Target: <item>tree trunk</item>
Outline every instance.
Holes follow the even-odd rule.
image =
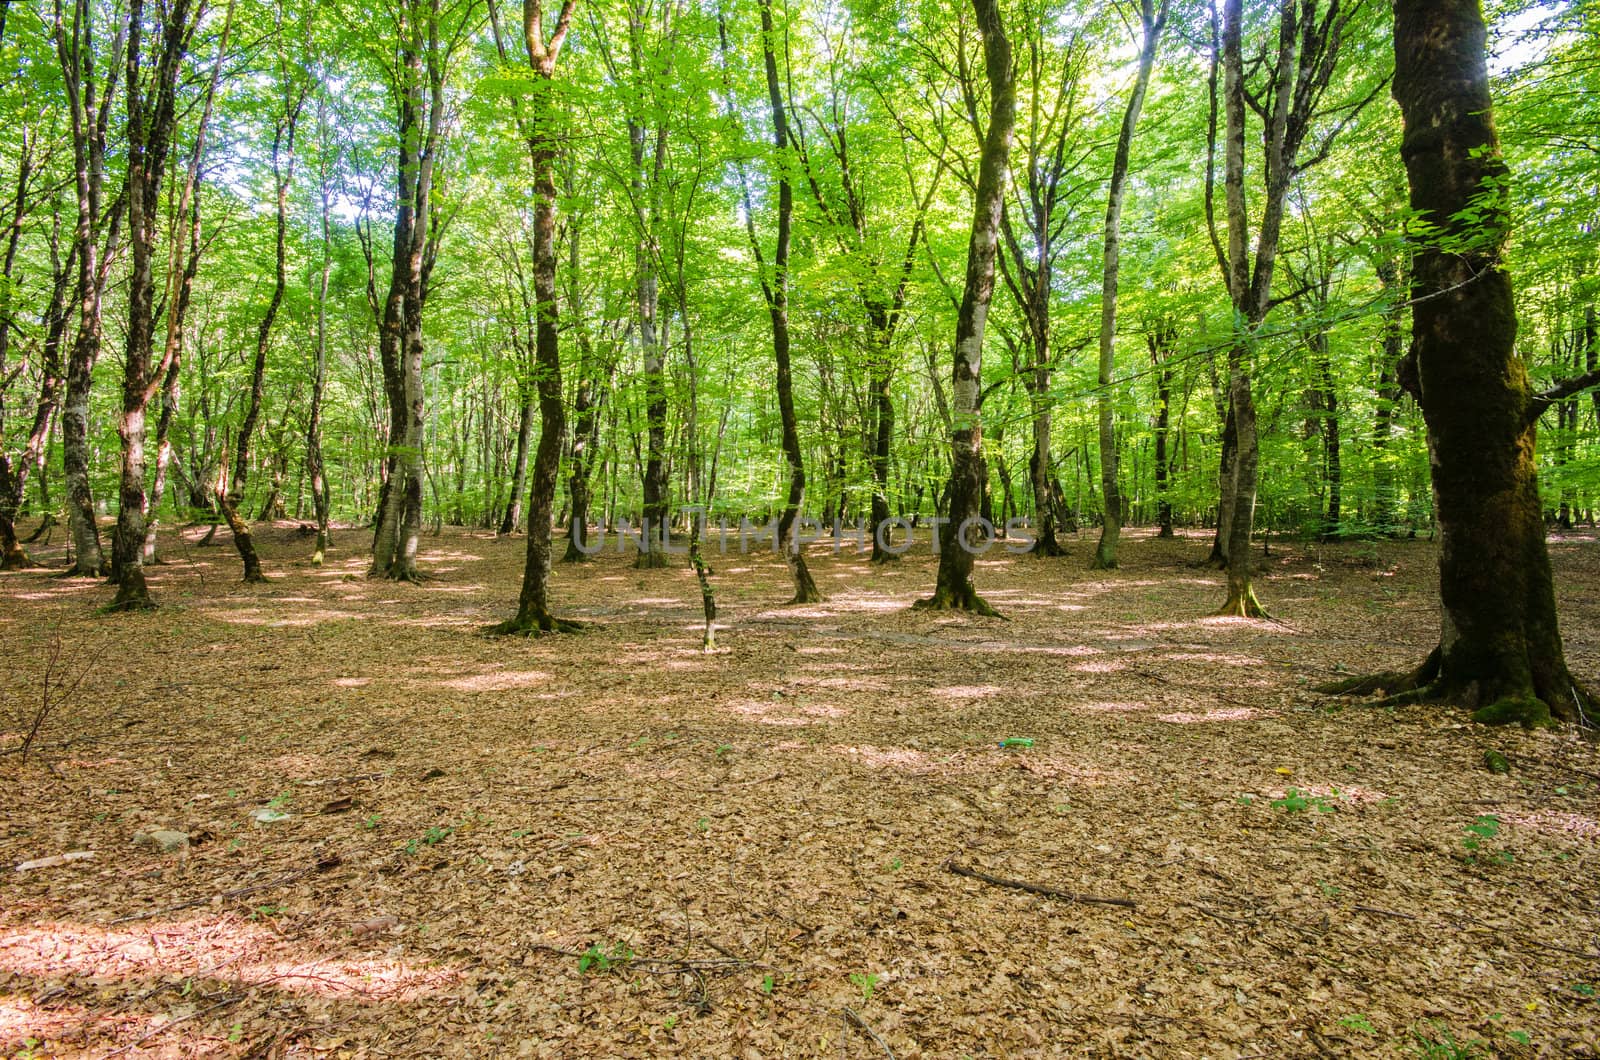
[[[555,165],[559,142],[548,128],[549,87],[577,0],[565,0],[548,43],[544,37],[542,0],[524,0],[524,42],[532,74],[540,83],[533,93],[533,112],[522,127],[529,146],[534,182],[533,266],[536,315],[535,364],[541,422],[528,503],[528,527],[525,565],[517,615],[492,629],[499,634],[539,634],[577,631],[579,624],[555,618],[548,603],[548,580],[551,568],[551,538],[553,505],[566,429],[561,380],[556,282],[555,209],[556,198]]]
[[[1402,146],[1414,212],[1436,227],[1414,244],[1412,349],[1419,394],[1427,429],[1440,544],[1441,635],[1438,646],[1418,671],[1348,684],[1347,692],[1383,687],[1409,700],[1440,699],[1463,703],[1483,723],[1579,723],[1597,718],[1595,699],[1569,673],[1564,659],[1538,487],[1535,447],[1538,416],[1548,404],[1532,394],[1523,362],[1515,351],[1516,319],[1511,282],[1501,257],[1509,222],[1507,175],[1492,122],[1483,22],[1478,0],[1400,0],[1396,3],[1394,95],[1405,119]]]
[[[154,259],[162,186],[177,121],[177,90],[188,46],[203,13],[203,5],[175,0],[161,11],[156,55],[143,50],[144,0],[133,0],[129,12],[126,81],[129,150],[126,189],[132,270],[128,290],[122,413],[118,431],[122,454],[117,525],[113,545],[112,575],[118,590],[109,610],[143,610],[155,606],[147,588],[143,563],[146,532],[146,421],[148,407],[169,367],[175,348],[172,329],[181,327],[183,256],[181,239],[174,238],[169,273],[169,333],[161,363],[154,365],[155,290]],[[224,58],[233,9],[230,3],[198,128],[195,153],[201,156],[217,78]],[[185,179],[175,216],[188,219],[198,172],[197,165]],[[148,82],[140,83],[141,63],[153,62]]]
[[[1176,336],[1174,330],[1168,325],[1158,322],[1147,336],[1147,344],[1156,374],[1157,411],[1154,429],[1154,474],[1157,503],[1158,538],[1174,538],[1173,515],[1169,494],[1172,458],[1169,454],[1171,421],[1171,391],[1173,371],[1168,362]]]
[[[978,512],[984,480],[980,410],[982,349],[986,320],[994,285],[997,247],[1015,116],[1015,87],[1010,44],[1004,30],[998,0],[973,0],[978,27],[982,35],[990,93],[989,123],[983,141],[967,259],[965,283],[957,321],[952,376],[952,467],[949,482],[950,503],[949,522],[941,529],[938,576],[933,597],[918,604],[922,608],[968,610],[991,616],[998,613],[978,595],[972,580],[975,552],[968,525]]]
[[[1114,157],[1105,221],[1098,373],[1098,427],[1104,512],[1101,533],[1092,565],[1093,569],[1110,569],[1118,566],[1117,550],[1124,517],[1124,503],[1119,482],[1119,456],[1115,434],[1113,376],[1120,255],[1120,224],[1132,143],[1167,15],[1165,1],[1158,17],[1153,0],[1141,0],[1143,39],[1137,77],[1125,110]]]
[[[531,448],[534,418],[537,407],[537,392],[530,379],[526,378],[528,366],[523,365],[523,377],[519,378],[517,390],[519,409],[518,429],[515,444],[510,492],[505,511],[498,529],[500,535],[512,534],[522,519],[522,494],[526,487],[529,452]]]
[[[793,207],[793,188],[788,176],[789,130],[776,59],[775,29],[770,0],[760,0],[763,55],[775,147],[778,195],[777,212],[777,234],[771,279],[767,277],[760,244],[756,234],[748,181],[744,184],[747,230],[757,264],[772,329],[783,452],[790,471],[785,503],[778,522],[778,542],[790,568],[796,590],[790,604],[814,603],[822,599],[808,568],[796,530],[805,495],[806,477],[793,396],[788,309],[788,275]]]

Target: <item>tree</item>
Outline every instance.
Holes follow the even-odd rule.
[[[980,403],[984,330],[994,286],[995,265],[1015,117],[1015,74],[1010,43],[1005,32],[997,0],[973,0],[976,19],[983,41],[986,75],[990,90],[988,124],[984,133],[968,248],[965,282],[956,329],[952,375],[950,500],[948,522],[941,530],[938,574],[934,595],[916,605],[923,608],[965,610],[995,617],[998,613],[977,594],[972,579],[974,560],[972,532],[979,509],[984,479]]]
[[[1169,10],[1169,0],[1163,0],[1158,13],[1153,0],[1141,0],[1140,15],[1142,38],[1137,75],[1125,109],[1114,156],[1104,228],[1101,319],[1099,332],[1098,425],[1103,505],[1104,509],[1102,529],[1093,564],[1095,570],[1117,567],[1117,547],[1124,517],[1124,503],[1119,483],[1119,459],[1114,420],[1113,381],[1120,251],[1121,217],[1134,135]],[[1170,537],[1170,509],[1163,528]]]
[[[770,275],[755,225],[753,200],[749,180],[740,166],[748,238],[760,277],[760,285],[770,321],[777,372],[777,395],[781,419],[782,449],[789,468],[788,490],[777,528],[777,542],[787,560],[796,589],[790,604],[816,602],[822,599],[808,568],[797,530],[805,495],[806,475],[794,403],[789,312],[790,259],[794,197],[790,175],[790,136],[788,118],[776,58],[776,31],[770,0],[760,0],[762,53],[775,152],[773,160],[777,198],[776,236]]]
[[[1535,462],[1539,415],[1564,397],[1600,384],[1600,372],[1592,372],[1535,394],[1515,347],[1517,320],[1511,278],[1502,253],[1510,227],[1507,176],[1492,116],[1480,0],[1399,0],[1395,10],[1395,95],[1405,121],[1402,145],[1413,213],[1412,342],[1401,377],[1419,402],[1427,425],[1439,539],[1442,628],[1439,643],[1416,670],[1345,681],[1328,689],[1356,695],[1383,689],[1391,702],[1460,702],[1481,722],[1538,725],[1553,721],[1593,724],[1600,716],[1596,698],[1569,673],[1563,654]]]
[[[517,615],[492,629],[499,634],[528,634],[576,632],[580,624],[554,617],[548,603],[553,505],[566,429],[561,380],[556,279],[555,217],[556,199],[555,165],[560,146],[553,124],[551,88],[557,62],[566,39],[577,0],[564,0],[548,40],[544,34],[545,11],[541,0],[523,0],[523,41],[532,77],[528,110],[518,117],[529,152],[534,184],[533,262],[536,311],[535,363],[541,424],[530,489],[526,556]]]
[[[128,17],[126,84],[128,157],[126,191],[131,271],[129,284],[121,418],[118,430],[122,453],[117,527],[113,543],[112,576],[118,587],[111,610],[138,610],[153,607],[142,567],[146,533],[146,411],[170,365],[174,346],[166,345],[161,363],[152,363],[156,314],[154,262],[162,187],[178,120],[178,87],[189,45],[204,15],[204,0],[175,0],[161,11],[154,25],[146,28],[144,0],[133,0]],[[186,179],[176,216],[188,217],[194,181]],[[233,7],[229,4],[216,63],[223,62]],[[182,274],[181,267],[169,270],[169,290]],[[146,29],[153,30],[148,53],[145,38]],[[183,241],[174,236],[174,254]],[[142,68],[153,60],[148,78]],[[209,118],[209,101],[202,114]],[[203,125],[196,138],[204,138]]]

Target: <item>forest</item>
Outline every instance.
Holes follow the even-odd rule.
[[[1600,1053],[1600,913],[1589,885],[1600,861],[1600,3],[1583,0],[389,0],[28,0],[0,6],[0,1056],[610,1055],[1580,1056]]]

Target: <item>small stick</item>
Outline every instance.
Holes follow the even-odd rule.
[[[241,994],[232,996],[206,1008],[174,1019],[153,1030],[135,1041],[107,1055],[109,1057],[122,1055],[136,1048],[145,1042],[184,1022],[208,1015],[224,1007],[238,1003],[245,996]]]
[[[1136,903],[1128,899],[1090,896],[1026,882],[995,877],[963,865],[950,858],[945,864],[946,870],[954,874],[979,880],[996,886],[1018,890],[1033,894],[1078,903],[1101,904],[1136,909]]]
[[[895,1055],[887,1044],[864,1019],[851,1008],[846,1005],[842,1010],[848,1021],[860,1029],[873,1039],[883,1050],[889,1060],[895,1060]]]

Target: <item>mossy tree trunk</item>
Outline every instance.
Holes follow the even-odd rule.
[[[1515,351],[1517,324],[1510,278],[1501,256],[1510,220],[1506,176],[1491,115],[1485,35],[1479,0],[1398,0],[1395,9],[1395,95],[1404,117],[1402,148],[1413,210],[1433,227],[1414,243],[1412,360],[1427,431],[1440,545],[1441,636],[1438,646],[1418,671],[1351,682],[1351,692],[1381,687],[1406,699],[1460,701],[1485,723],[1580,722],[1595,711],[1595,700],[1568,672],[1563,653],[1539,495],[1535,446],[1538,415],[1552,402],[1531,392],[1524,364]]]
[[[920,608],[966,610],[992,616],[998,613],[977,594],[972,578],[974,559],[969,523],[978,516],[985,482],[980,415],[982,352],[986,320],[994,287],[997,251],[1015,118],[1015,85],[1011,46],[1005,32],[998,0],[973,0],[977,24],[983,39],[986,74],[990,90],[988,125],[983,137],[968,250],[965,283],[957,321],[952,374],[952,466],[949,481],[949,520],[940,530],[939,566],[934,596],[917,604]]]

